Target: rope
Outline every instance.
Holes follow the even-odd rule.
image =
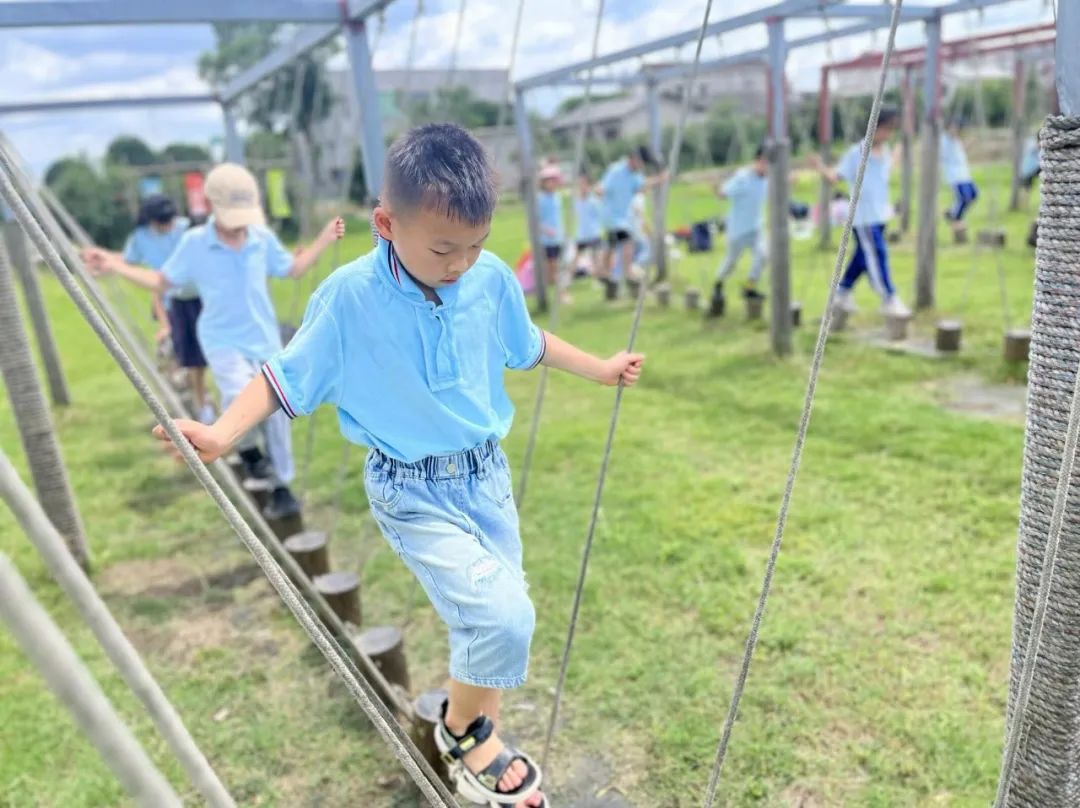
[[[408,47],[406,55],[405,78],[401,92],[402,110],[407,118],[411,118],[408,109],[412,107],[412,103],[409,97],[412,86],[412,82],[415,65],[415,56],[421,18],[424,12],[424,0],[417,0],[416,7],[411,27]]]
[[[892,10],[889,32],[876,93],[867,126],[857,173],[852,187],[850,204],[830,284],[828,297],[818,334],[800,420],[763,582],[745,646],[744,653],[720,739],[704,802],[705,808],[713,806],[737,713],[748,676],[785,531],[793,490],[800,466],[812,411],[819,376],[832,319],[836,289],[844,267],[856,209],[885,91],[889,63],[894,49],[896,33],[904,0],[897,0]]]
[[[72,602],[133,693],[140,699],[157,728],[183,766],[195,787],[212,808],[232,808],[235,804],[171,704],[84,573],[78,567],[43,508],[20,478],[7,456],[0,450],[0,494],[25,533],[34,544],[50,573]]]
[[[444,95],[440,102],[444,112],[449,114],[450,106],[450,95],[453,89],[456,76],[461,40],[464,27],[464,21],[467,5],[467,0],[461,0],[457,17],[446,80],[443,87]]]
[[[528,438],[516,495],[516,504],[519,509],[522,505],[536,445],[543,404],[546,393],[549,368],[542,364],[540,371]],[[591,65],[587,73],[583,99],[581,119],[575,137],[574,160],[572,166],[572,184],[583,164],[586,134],[588,127],[588,116],[591,106],[594,69]],[[567,271],[566,261],[574,241],[568,228],[556,276],[556,285],[548,328],[553,332],[558,328],[561,311],[559,281]],[[599,0],[595,20],[592,44],[592,61],[596,60],[599,50],[599,42],[606,0]],[[546,267],[541,256],[533,256],[534,278],[537,283],[546,283]]]
[[[525,0],[519,0],[515,17],[505,83],[501,94],[502,102],[498,109],[495,129],[494,166],[497,172],[503,158],[504,143],[509,133],[510,122],[507,117],[510,105],[510,91],[513,85],[512,76],[515,69],[525,4]]]
[[[70,712],[124,788],[140,808],[182,808],[180,799],[117,713],[100,687],[59,629],[35,598],[29,587],[6,555],[0,552],[0,619],[6,624],[25,654],[38,669],[54,694]]]
[[[584,590],[585,582],[608,469],[624,391],[621,379],[617,389],[591,512],[590,521],[584,546],[568,629],[542,756],[541,769],[545,766],[554,737]],[[679,156],[689,107],[690,91],[697,76],[703,44],[706,36],[713,0],[707,0],[699,32],[693,64],[683,86],[681,107],[667,164],[672,171],[661,184],[659,203],[665,211],[671,182],[679,167]],[[627,351],[632,353],[640,325],[648,285],[644,280],[639,284],[634,316],[628,339]]]
[[[197,456],[192,446],[184,437],[110,329],[66,268],[62,260],[15,188],[6,154],[0,154],[0,194],[96,334],[153,413],[192,471],[222,512],[228,522],[252,555],[283,601],[334,670],[431,805],[454,808],[453,798],[365,679],[354,674],[355,668],[277,563]]]
[[[1077,653],[1074,635],[1076,621],[1075,576],[1078,564],[1075,521],[1065,528],[1066,513],[1077,509],[1068,502],[1075,470],[1080,422],[1080,373],[1077,366],[1077,264],[1080,259],[1080,222],[1074,213],[1080,194],[1080,117],[1048,117],[1041,133],[1043,183],[1036,262],[1036,277],[1029,385],[1029,401],[1017,568],[1017,589],[1012,661],[1012,689],[1002,766],[994,805],[1072,805],[1077,803],[1075,718]],[[1035,697],[1041,726],[1027,726],[1037,664],[1044,651],[1046,658]],[[1070,577],[1061,602],[1050,608],[1050,597],[1060,553],[1060,569]],[[1025,737],[1036,729],[1025,745],[1023,778],[1015,785],[1023,793],[1009,793]],[[1071,374],[1073,378],[1067,423],[1062,422]],[[1052,632],[1043,648],[1047,618]],[[1056,489],[1051,510],[1048,492]]]

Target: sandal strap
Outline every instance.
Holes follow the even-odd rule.
[[[505,746],[487,767],[473,774],[474,778],[485,788],[502,796],[511,797],[527,792],[531,793],[538,773],[531,762],[518,750],[511,746]],[[515,790],[508,792],[499,791],[497,787],[499,782],[507,771],[517,759],[526,765],[528,771],[521,785]]]
[[[445,724],[446,703],[444,702],[438,729],[445,734],[446,739],[452,739],[454,743],[449,749],[441,754],[443,761],[449,765],[460,760],[470,751],[489,739],[494,731],[494,725],[490,718],[484,715],[478,716],[467,728],[464,734],[460,736],[453,734]]]

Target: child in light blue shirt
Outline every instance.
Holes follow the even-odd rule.
[[[196,326],[200,346],[213,373],[224,408],[229,407],[252,378],[259,375],[262,363],[281,350],[280,332],[267,284],[269,278],[299,278],[315,265],[320,254],[345,232],[342,219],[331,220],[310,247],[292,255],[266,226],[255,178],[242,166],[225,163],[214,168],[206,177],[205,192],[214,213],[205,225],[188,230],[159,272],[132,266],[114,255],[98,250],[88,251],[87,262],[99,271],[114,272],[159,294],[173,287],[195,287],[204,305]],[[250,475],[270,478],[275,486],[264,514],[271,521],[299,515],[299,505],[288,486],[294,476],[289,420],[282,413],[262,425],[266,457],[258,447],[254,433],[246,431],[233,436]]]
[[[872,287],[882,301],[881,310],[885,315],[906,316],[911,314],[897,294],[890,273],[885,228],[892,215],[892,207],[889,196],[889,181],[893,156],[889,147],[889,141],[896,131],[898,114],[894,108],[882,107],[866,166],[860,195],[853,218],[853,235],[856,241],[854,254],[840,282],[835,301],[837,307],[848,312],[856,310],[851,292],[857,280],[865,273],[868,277]],[[814,157],[818,170],[833,183],[842,179],[853,187],[862,154],[862,142],[853,145],[847,150],[834,170],[824,165],[815,153]]]
[[[568,304],[569,300],[565,285],[559,277],[559,270],[564,238],[564,222],[563,199],[559,190],[562,184],[562,175],[558,165],[550,164],[543,167],[539,173],[538,179],[540,190],[537,195],[537,212],[540,228],[540,240],[544,253],[542,261],[547,285],[558,289],[561,301]]]
[[[667,172],[663,170],[647,179],[643,172],[644,166],[659,167],[659,163],[647,148],[643,146],[630,152],[626,157],[611,164],[603,176],[597,190],[602,196],[604,220],[607,231],[607,244],[604,254],[600,276],[606,288],[606,299],[614,300],[618,293],[618,286],[611,278],[616,248],[620,253],[621,267],[632,267],[635,250],[635,242],[632,227],[632,206],[635,195],[640,191],[654,186],[666,180]]]
[[[751,250],[752,260],[749,276],[743,294],[747,299],[764,299],[763,295],[756,288],[767,262],[767,255],[763,230],[765,201],[767,196],[768,163],[763,147],[759,147],[751,164],[740,169],[718,189],[718,195],[731,201],[725,225],[727,251],[718,271],[707,316],[713,318],[723,316],[726,306],[723,284],[733,271],[742,253],[746,250]]]
[[[372,213],[379,239],[374,251],[337,270],[313,295],[298,333],[284,350],[273,357],[213,427],[182,420],[176,423],[206,461],[226,453],[235,437],[277,412],[291,418],[308,414],[324,403],[335,407],[344,439],[370,447],[364,481],[371,509],[388,543],[419,580],[449,631],[451,684],[435,737],[459,793],[473,803],[545,807],[539,767],[528,755],[503,743],[496,731],[502,690],[524,684],[535,615],[526,587],[519,528],[507,460],[498,443],[510,428],[514,411],[503,382],[505,370],[527,370],[541,363],[605,385],[636,383],[644,357],[623,352],[601,361],[537,327],[530,319],[522,290],[510,268],[484,249],[498,194],[484,148],[461,127],[432,123],[407,132],[387,152],[382,204]]]
[[[578,268],[585,266],[585,272],[590,275],[597,275],[597,260],[602,241],[603,225],[603,212],[601,199],[595,192],[588,174],[582,173],[578,177],[576,194],[574,198],[575,238]]]
[[[973,181],[964,146],[961,139],[962,123],[958,118],[951,118],[941,136],[939,150],[939,160],[943,182],[953,189],[955,200],[953,206],[945,212],[945,219],[951,223],[954,233],[958,239],[962,239],[965,226],[962,220],[966,212],[978,196],[978,189]]]

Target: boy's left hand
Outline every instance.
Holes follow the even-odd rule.
[[[640,375],[645,356],[642,354],[623,351],[604,361],[602,373],[598,381],[602,384],[609,386],[615,386],[621,382],[627,387],[632,386],[636,383]]]
[[[334,241],[342,239],[345,234],[345,220],[341,217],[336,217],[327,223],[320,235],[320,240],[326,244],[330,244]]]

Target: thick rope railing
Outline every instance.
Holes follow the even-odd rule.
[[[516,505],[521,508],[527,488],[527,482],[533,459],[547,387],[549,368],[541,364],[528,436],[515,498]],[[583,169],[585,151],[585,144],[592,102],[594,68],[590,66],[587,73],[582,104],[580,108],[581,120],[576,133],[571,182],[575,181],[577,173]],[[548,327],[553,333],[558,329],[561,309],[560,294],[560,284],[568,269],[568,258],[573,239],[568,229],[557,271],[556,284]],[[599,43],[606,0],[598,0],[593,33],[591,58],[594,62],[599,52]],[[537,283],[546,283],[546,279],[540,274],[547,271],[540,256],[533,256],[534,275]]]
[[[833,305],[838,284],[843,271],[867,164],[872,147],[887,81],[889,63],[894,49],[903,0],[897,0],[892,8],[888,40],[885,49],[877,88],[862,145],[862,151],[856,176],[852,185],[850,204],[829,288],[829,293],[817,338],[791,461],[779,509],[776,527],[762,585],[717,750],[716,756],[707,786],[704,807],[713,807],[738,710],[748,677],[783,540],[794,487],[800,467],[819,377],[833,316]]]
[[[543,750],[542,767],[548,758],[557,726],[562,697],[583,596],[585,582],[617,426],[625,387],[620,380],[617,388],[594,498],[586,539],[584,544],[569,624]],[[678,162],[689,106],[690,91],[696,79],[711,12],[713,0],[707,0],[700,29],[691,70],[684,82],[681,107],[667,163],[670,172],[661,185],[660,203],[666,205],[670,184],[678,171]],[[628,339],[627,351],[632,353],[640,326],[648,285],[645,281],[639,283],[633,320]]]
[[[186,440],[106,323],[68,271],[59,255],[15,188],[9,163],[0,155],[0,194],[96,334],[153,413],[193,473],[216,504],[312,642],[320,651],[431,805],[453,808],[455,800],[366,680],[357,674],[355,667],[265,547]]]
[[[1080,618],[1080,602],[1076,581],[1080,562],[1074,478],[1080,426],[1080,250],[1080,117],[1049,117],[1040,134],[1042,153],[1042,199],[1039,220],[1028,388],[1028,410],[1017,563],[1017,591],[1014,623],[1010,697],[1002,765],[994,806],[1068,806],[1080,804],[1080,651],[1076,643],[1076,627]]]
[[[72,602],[132,692],[140,699],[158,730],[186,771],[192,783],[212,808],[232,808],[235,803],[192,737],[178,714],[86,576],[71,557],[62,538],[30,491],[19,477],[7,456],[0,450],[0,495],[42,558],[50,573]]]
[[[355,659],[364,669],[364,675],[387,695],[395,711],[412,721],[412,706],[385,677],[358,642],[354,632],[350,631],[284,546],[224,461],[219,459],[210,465],[217,479],[265,544],[300,588],[320,616],[349,647],[351,660]],[[118,314],[103,295],[64,236],[63,232],[44,204],[35,196],[33,187],[28,178],[18,173],[10,154],[0,142],[0,166],[6,166],[13,175],[16,190],[29,202],[28,206],[44,227],[53,244],[58,246],[65,263],[94,302],[104,318],[114,329],[124,348],[133,356],[144,377],[150,381],[156,394],[163,399],[170,410],[190,418],[185,406],[175,391],[163,378]],[[360,675],[358,669],[353,665],[354,675]]]
[[[40,672],[51,690],[69,711],[128,793],[140,808],[181,808],[182,804],[178,796],[115,711],[98,684],[43,607],[37,602],[27,584],[6,555],[0,552],[0,619],[6,624],[25,654]]]

